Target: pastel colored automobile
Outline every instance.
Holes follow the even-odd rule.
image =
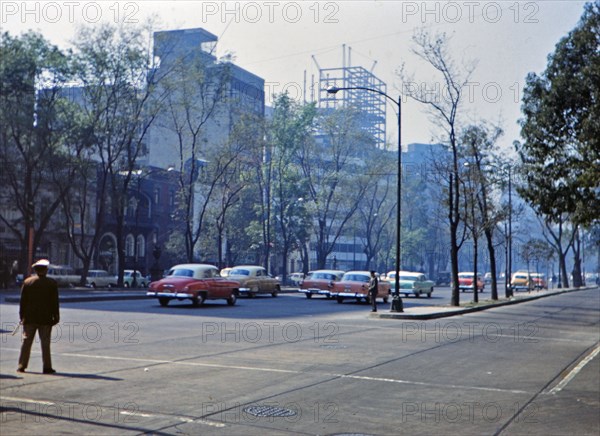
[[[430,297],[434,289],[435,282],[427,279],[424,273],[401,271],[399,273],[400,278],[399,287],[399,293],[407,297],[410,295],[414,295],[415,297],[419,297],[424,294]],[[387,278],[390,283],[392,295],[395,291],[396,277],[395,271],[392,271],[387,274]]]
[[[355,299],[358,301],[363,301],[370,303],[370,296],[368,292],[368,285],[371,277],[369,271],[350,271],[345,273],[340,281],[335,283],[332,291],[331,296],[336,298],[338,303],[342,303],[346,299]],[[387,303],[390,295],[390,282],[383,280],[379,280],[378,285],[378,293],[376,298],[382,298],[384,303]]]
[[[157,298],[161,306],[167,306],[171,300],[191,300],[193,306],[201,306],[207,300],[224,299],[230,307],[236,303],[239,292],[239,282],[221,277],[218,268],[212,265],[202,264],[181,264],[173,267],[169,270],[166,277],[158,281],[150,283],[146,296]]]
[[[336,282],[340,281],[345,271],[337,270],[315,270],[308,275],[305,279],[300,282],[300,287],[299,292],[304,293],[306,297],[310,299],[314,295],[322,295],[328,298],[331,298],[331,293]]]
[[[140,287],[144,288],[147,286],[148,282],[147,278],[140,273],[142,272],[136,271],[134,275],[134,270],[124,270],[123,285],[125,288]],[[134,282],[134,276],[135,278],[135,285]],[[117,279],[117,277],[114,278]]]
[[[239,295],[245,295],[251,298],[262,293],[271,294],[272,297],[276,297],[280,291],[280,282],[275,278],[269,275],[264,267],[251,265],[246,265],[242,266],[236,266],[229,272],[228,279],[239,282]]]
[[[512,275],[511,280],[511,289],[516,291],[521,290],[529,291],[535,288],[541,288],[545,283],[545,278],[543,281],[533,273],[529,273],[528,271],[517,271]]]
[[[469,290],[473,290],[473,286],[474,274],[473,272],[460,272],[458,275],[458,281],[460,291],[464,292]],[[477,274],[477,288],[479,292],[484,292],[485,284],[480,274]]]
[[[86,281],[86,285],[93,288],[102,287],[106,287],[110,288],[117,285],[117,281],[115,280],[114,276],[109,274],[106,270],[89,270],[87,276]]]
[[[532,279],[533,287],[536,289],[547,289],[547,283],[546,279],[545,274],[541,273],[530,273],[531,281]]]

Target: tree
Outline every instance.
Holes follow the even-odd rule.
[[[164,96],[164,107],[155,126],[154,134],[163,138],[166,146],[165,152],[172,155],[174,167],[178,172],[178,189],[176,218],[184,228],[184,252],[188,262],[194,261],[199,242],[204,233],[208,215],[221,177],[232,167],[236,155],[228,153],[234,149],[239,149],[239,143],[230,142],[231,123],[227,99],[230,76],[229,58],[219,61],[196,46],[193,50],[182,44],[180,40],[166,35],[158,35],[155,42],[155,54],[161,61],[155,75],[160,78],[159,93]],[[219,156],[217,150],[221,147],[229,152]],[[216,120],[223,120],[222,124]]]
[[[458,255],[460,247],[460,226],[461,222],[460,203],[460,180],[458,126],[460,109],[463,102],[463,95],[475,66],[474,63],[465,67],[457,66],[449,51],[449,37],[445,34],[431,35],[427,30],[421,30],[413,38],[414,47],[411,51],[431,66],[440,77],[442,87],[444,92],[431,93],[430,89],[440,89],[440,86],[431,85],[425,86],[418,86],[416,81],[402,69],[399,74],[402,81],[402,90],[405,95],[427,106],[428,110],[436,125],[442,128],[446,136],[445,141],[452,155],[452,161],[448,172],[449,176],[448,187],[448,219],[450,230],[450,252],[452,275],[452,290],[451,305],[455,306],[459,305],[460,294],[458,286]]]
[[[311,135],[313,131],[316,113],[314,104],[300,105],[294,102],[286,93],[276,97],[272,116],[267,132],[267,140],[270,145],[273,176],[272,202],[276,219],[277,232],[281,246],[280,252],[282,256],[282,279],[285,284],[287,277],[287,262],[289,254],[293,248],[298,248],[299,242],[307,239],[307,215],[304,197],[308,191],[307,183],[303,178],[299,167],[295,163],[294,157],[306,141],[312,141]]]
[[[491,286],[491,300],[498,300],[497,283],[496,259],[494,235],[498,222],[502,219],[502,215],[495,205],[492,196],[495,185],[502,180],[495,175],[502,172],[494,161],[495,143],[502,134],[502,130],[497,127],[490,127],[482,123],[478,125],[471,125],[464,129],[461,135],[461,143],[466,161],[469,165],[468,179],[471,184],[466,201],[471,201],[466,214],[470,219],[470,228],[474,243],[474,251],[477,256],[477,239],[479,234],[483,234],[486,240],[490,263],[490,272],[492,277]],[[475,262],[475,273],[478,264]]]
[[[89,123],[93,138],[93,158],[99,162],[97,193],[98,202],[96,231],[92,238],[94,247],[100,237],[101,221],[107,210],[113,213],[116,223],[114,228],[117,248],[119,283],[122,283],[125,258],[125,245],[124,230],[125,214],[135,177],[138,171],[139,158],[146,152],[145,141],[150,127],[161,109],[161,96],[157,94],[158,76],[157,71],[148,58],[147,29],[140,27],[119,27],[107,24],[99,26],[81,28],[76,42],[79,88],[73,88],[74,98],[79,104]],[[89,266],[84,258],[83,281]]]
[[[357,112],[351,108],[342,108],[325,115],[319,119],[317,129],[320,133],[318,137],[303,141],[302,146],[297,151],[296,160],[301,169],[301,173],[307,185],[307,193],[306,200],[311,204],[307,206],[313,215],[313,233],[315,241],[317,268],[322,269],[326,267],[327,258],[334,249],[336,243],[341,236],[364,196],[368,177],[365,173],[366,166],[364,150],[372,146],[371,139],[357,125]]]
[[[5,33],[0,36],[0,158],[3,207],[0,211],[0,220],[19,239],[21,248],[20,265],[31,265],[33,254],[40,245],[45,231],[67,192],[74,176],[73,167],[65,158],[66,152],[62,142],[72,133],[74,123],[70,116],[69,103],[62,92],[63,87],[72,79],[72,66],[70,55],[61,51],[36,33],[27,33],[20,37],[13,37]]]
[[[568,220],[575,226],[588,226],[598,221],[600,214],[600,170],[600,122],[600,50],[600,0],[586,4],[581,20],[577,26],[557,44],[554,53],[549,55],[546,70],[540,75],[531,72],[527,77],[522,104],[523,118],[520,122],[523,142],[515,144],[522,162],[522,173],[525,183],[517,188],[518,192],[549,225],[562,226]],[[563,284],[567,279],[565,256],[567,250],[557,251]],[[582,278],[575,275],[576,287]],[[581,268],[576,264],[575,272]]]

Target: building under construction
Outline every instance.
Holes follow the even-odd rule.
[[[319,71],[319,95],[318,106],[323,109],[332,109],[343,106],[356,108],[361,115],[361,127],[373,137],[377,147],[382,149],[386,148],[386,97],[378,92],[386,93],[386,84],[363,66],[350,66],[350,48],[348,48],[348,65],[346,65],[346,50],[344,46],[344,59],[342,67],[334,68],[322,68],[317,64]],[[326,90],[332,87],[343,88],[368,88],[379,92],[360,89],[350,89],[341,91],[336,94],[329,94]]]

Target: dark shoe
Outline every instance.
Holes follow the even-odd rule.
[[[377,312],[377,310],[373,310],[370,312]]]
[[[48,369],[43,369],[43,373],[46,374],[54,374],[57,372],[54,369],[50,368]]]
[[[19,373],[24,373],[27,371],[23,368],[18,368],[16,371]]]

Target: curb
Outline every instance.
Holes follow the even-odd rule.
[[[595,286],[593,287],[571,288],[558,291],[530,296],[526,296],[498,302],[493,304],[487,304],[474,307],[458,308],[442,306],[440,310],[429,313],[416,313],[412,314],[404,312],[373,313],[369,314],[369,318],[388,319],[403,319],[424,320],[441,318],[455,316],[516,304],[567,293],[596,289],[599,287]]]
[[[61,290],[59,290],[59,303],[83,302],[104,301],[134,300],[151,299],[155,297],[148,297],[145,290],[135,293],[131,292],[107,291],[100,294],[81,294],[69,296],[67,290],[61,295]],[[4,297],[3,301],[9,303],[20,303],[20,296],[17,291],[16,295],[8,296]],[[297,289],[293,288],[294,289],[283,289],[279,292],[282,294],[293,293],[297,292]]]

